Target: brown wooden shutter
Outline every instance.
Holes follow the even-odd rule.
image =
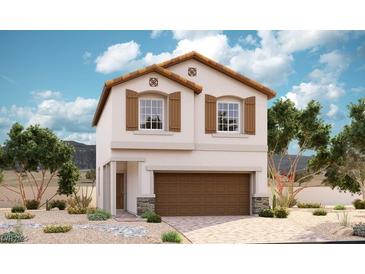
[[[215,133],[216,131],[216,122],[217,118],[216,107],[216,97],[209,95],[206,94],[205,97],[205,133],[209,134],[210,133]]]
[[[182,131],[181,130],[181,92],[176,92],[168,95],[169,105],[169,131],[178,132]]]
[[[252,97],[245,98],[244,103],[244,130],[245,134],[255,135],[256,114],[255,112],[256,107],[255,106],[255,98],[254,96]]]
[[[126,90],[126,129],[127,131],[131,131],[138,130],[138,93],[134,91],[130,90]]]

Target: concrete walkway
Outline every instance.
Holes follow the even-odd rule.
[[[311,212],[305,211],[293,211],[287,219],[265,218],[253,216],[214,216],[192,217],[164,217],[163,220],[178,230],[194,243],[268,243],[291,242],[308,242],[319,241],[342,240],[357,240],[365,238],[355,237],[351,235],[352,229],[348,227],[346,228],[340,226],[337,219],[337,213],[330,213],[326,216],[313,216]],[[352,213],[352,220],[357,222],[365,220],[365,213],[360,214]]]

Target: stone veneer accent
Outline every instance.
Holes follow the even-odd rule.
[[[259,214],[259,212],[263,209],[270,208],[269,199],[269,197],[252,197],[252,214]]]
[[[139,215],[143,214],[146,210],[153,211],[154,213],[155,209],[155,198],[153,197],[137,197],[137,215]]]

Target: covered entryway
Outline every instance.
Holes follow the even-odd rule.
[[[250,215],[250,174],[228,173],[155,173],[154,182],[154,188],[156,197],[155,211],[162,216],[210,216],[233,215]]]

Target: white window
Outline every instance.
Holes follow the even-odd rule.
[[[163,130],[164,126],[163,123],[164,111],[164,103],[162,99],[140,99],[139,110],[139,128],[142,130]]]
[[[234,132],[236,133],[240,131],[240,104],[237,102],[218,102],[217,107],[217,116],[218,132]]]

